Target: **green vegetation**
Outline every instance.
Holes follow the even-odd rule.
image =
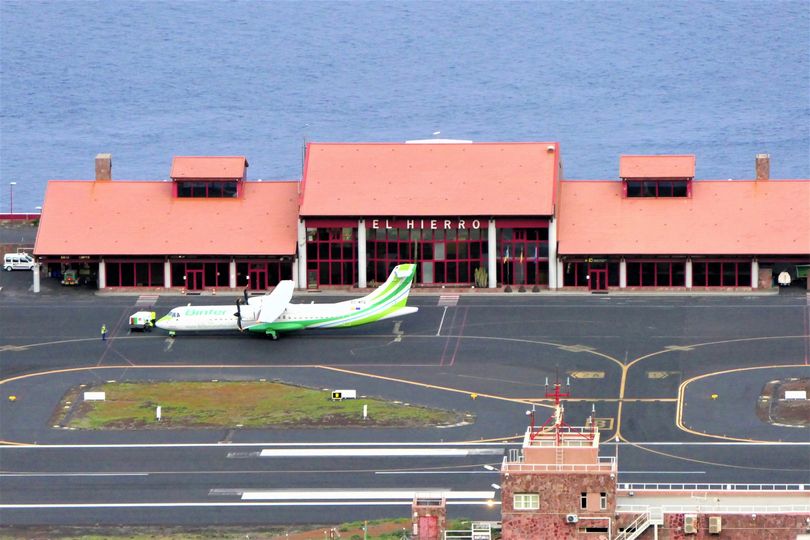
[[[192,428],[238,427],[251,428],[274,427],[289,428],[311,427],[316,428],[357,426],[372,427],[411,427],[455,424],[465,419],[462,413],[389,402],[373,398],[337,401],[332,401],[330,392],[317,390],[275,382],[252,381],[192,382],[173,382],[106,383],[93,388],[82,388],[86,391],[102,391],[106,393],[106,401],[81,401],[76,389],[66,394],[54,423],[82,429]],[[156,421],[156,406],[162,406],[162,420]],[[363,405],[368,405],[368,418],[363,420]],[[71,408],[64,405],[70,401],[75,405]]]

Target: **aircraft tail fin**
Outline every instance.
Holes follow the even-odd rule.
[[[416,264],[410,263],[397,265],[392,271],[387,280],[380,286],[371,293],[361,299],[365,303],[372,303],[395,298],[396,302],[389,307],[396,308],[406,307],[407,300],[416,272]]]

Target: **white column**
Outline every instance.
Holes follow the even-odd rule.
[[[235,259],[231,258],[229,262],[229,287],[234,290],[237,286],[237,275],[236,264]]]
[[[102,289],[106,288],[106,263],[102,258],[99,262],[98,271],[98,289]]]
[[[168,259],[164,261],[164,287],[168,289],[171,288],[171,264]]]
[[[620,261],[619,272],[619,287],[623,289],[627,287],[627,267],[626,260],[622,257]]]
[[[692,262],[691,258],[687,258],[685,268],[685,285],[687,289],[691,289],[693,285],[692,266]]]
[[[365,219],[359,219],[358,222],[358,285],[359,288],[367,288],[367,265],[366,242],[366,236]]]
[[[307,271],[306,248],[306,225],[304,219],[299,219],[298,223],[297,236],[298,275],[298,287],[304,289],[307,287]]]
[[[754,258],[751,263],[751,287],[754,289],[758,288],[758,274],[759,268],[758,259]]]
[[[40,293],[40,273],[41,267],[40,263],[35,263],[32,268],[33,278],[33,282],[32,286],[33,293]]]
[[[494,219],[490,219],[488,225],[488,288],[497,288],[497,244],[496,223]]]
[[[548,233],[548,245],[549,243],[548,256],[549,259],[548,264],[549,288],[553,290],[557,289],[557,221],[553,216],[549,222]]]
[[[564,272],[563,261],[560,259],[558,259],[557,264],[557,289],[562,289],[564,282]]]

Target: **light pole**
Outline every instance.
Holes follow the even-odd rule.
[[[13,182],[9,182],[10,190],[10,214],[13,214],[13,189],[16,184],[16,182],[12,181]]]

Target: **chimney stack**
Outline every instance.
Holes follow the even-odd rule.
[[[110,153],[99,153],[95,159],[95,167],[96,181],[111,181],[111,162],[112,158]]]
[[[756,181],[765,181],[769,180],[770,174],[770,158],[769,154],[756,154]]]

